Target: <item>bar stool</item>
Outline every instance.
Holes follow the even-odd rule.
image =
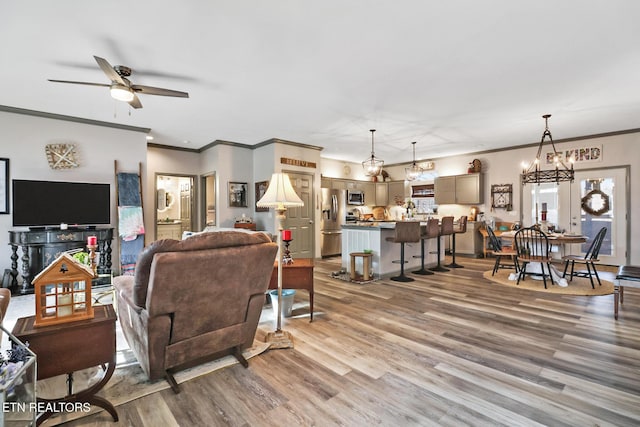
[[[439,220],[434,218],[428,220],[426,226],[421,226],[421,253],[419,256],[415,254],[414,258],[421,258],[421,269],[412,272],[415,274],[424,275],[431,275],[435,274],[432,271],[425,269],[425,240],[430,239],[437,238],[439,233]]]
[[[458,225],[454,229],[452,235],[452,262],[445,266],[451,268],[463,268],[465,267],[456,263],[456,234],[466,233],[467,229],[467,216],[461,216],[458,221]]]
[[[447,236],[453,234],[453,227],[454,217],[450,216],[442,217],[437,241],[437,265],[429,270],[439,272],[446,272],[451,270],[446,268],[441,265],[441,236]]]
[[[397,243],[400,243],[401,252],[400,253],[400,261],[393,261],[393,263],[400,263],[401,265],[400,276],[391,277],[391,280],[402,282],[407,282],[414,281],[414,279],[404,275],[404,264],[406,263],[404,255],[405,243],[414,242],[420,242],[421,230],[420,222],[416,221],[401,221],[395,223],[395,237],[386,237],[386,241]]]

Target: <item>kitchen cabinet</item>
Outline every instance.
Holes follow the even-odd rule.
[[[170,239],[181,240],[182,234],[182,227],[181,223],[157,223],[157,233],[156,240],[166,239]]]
[[[347,181],[340,180],[336,179],[332,179],[331,189],[346,190],[347,188]]]
[[[449,176],[436,178],[434,184],[435,200],[437,204],[481,204],[483,201],[483,181],[482,174],[477,173],[471,174]]]
[[[377,183],[369,181],[348,180],[337,178],[322,177],[321,180],[321,188],[326,188],[342,190],[347,190],[362,191],[364,195],[365,204],[370,206],[377,205],[376,187]],[[386,191],[384,197],[385,203],[381,206],[386,206]],[[384,183],[385,187],[386,189],[386,183]]]
[[[483,256],[483,237],[479,230],[484,226],[484,222],[467,221],[467,232],[460,234],[456,234],[456,253],[459,254],[470,255],[475,257],[479,257]],[[445,249],[448,253],[451,249],[451,236],[445,240]]]
[[[434,188],[435,200],[436,204],[456,204],[455,183],[456,183],[455,176],[446,176],[444,177],[440,177],[435,179],[434,184]]]
[[[360,188],[364,193],[364,197],[365,205],[369,205],[369,206],[373,205],[376,200],[376,194],[375,183],[371,182],[360,182]]]
[[[405,186],[404,181],[392,181],[388,183],[388,201],[387,205],[395,205],[395,199],[400,198],[404,202],[407,196],[405,192]]]
[[[388,206],[388,183],[375,183],[375,206]]]
[[[405,198],[406,198],[404,181],[389,181],[391,182],[375,183],[375,206],[395,206],[395,198],[398,197],[404,202]]]

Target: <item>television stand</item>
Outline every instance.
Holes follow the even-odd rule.
[[[64,230],[56,229],[39,228],[20,231],[9,231],[9,243],[11,247],[11,287],[12,293],[21,294],[29,294],[35,292],[31,283],[34,277],[65,251],[79,248],[85,249],[88,236],[96,236],[98,241],[98,248],[99,256],[97,264],[97,272],[100,277],[111,277],[113,228],[105,228]],[[21,262],[20,274],[23,278],[22,287],[18,283],[18,258]],[[18,248],[21,248],[22,256],[18,256]]]

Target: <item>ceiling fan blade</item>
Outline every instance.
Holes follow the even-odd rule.
[[[129,86],[125,81],[105,59],[94,55],[96,61],[102,70],[105,74],[112,82],[122,84],[120,85]]]
[[[130,105],[134,108],[139,109],[137,108],[142,108],[142,105],[139,98],[134,94],[134,96],[133,100],[129,102],[129,106]]]
[[[136,92],[148,95],[156,95],[176,97],[188,98],[189,94],[186,92],[172,90],[161,88],[142,85],[131,85],[131,89],[132,89]]]
[[[53,82],[63,83],[76,84],[85,85],[98,86],[105,87],[109,87],[112,85],[99,83],[84,82],[74,81],[60,80],[52,79],[48,79],[48,81]]]

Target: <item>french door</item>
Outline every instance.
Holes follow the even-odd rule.
[[[629,233],[629,167],[576,170],[574,182],[534,184],[523,186],[522,196],[523,225],[528,226],[542,219],[542,212],[545,208],[546,220],[558,230],[586,236],[588,241],[583,244],[569,244],[561,251],[554,249],[557,257],[567,254],[582,255],[588,250],[590,243],[602,227],[608,228],[605,239],[601,247],[599,258],[603,264],[620,265],[628,263],[630,242]]]
[[[571,231],[588,237],[587,243],[573,246],[572,250],[574,254],[584,254],[588,248],[590,243],[601,228],[605,227],[607,232],[600,250],[599,258],[602,263],[613,265],[627,265],[629,248],[628,218],[629,170],[627,166],[622,168],[599,169],[576,171],[574,182],[570,184],[569,205],[569,226]]]

